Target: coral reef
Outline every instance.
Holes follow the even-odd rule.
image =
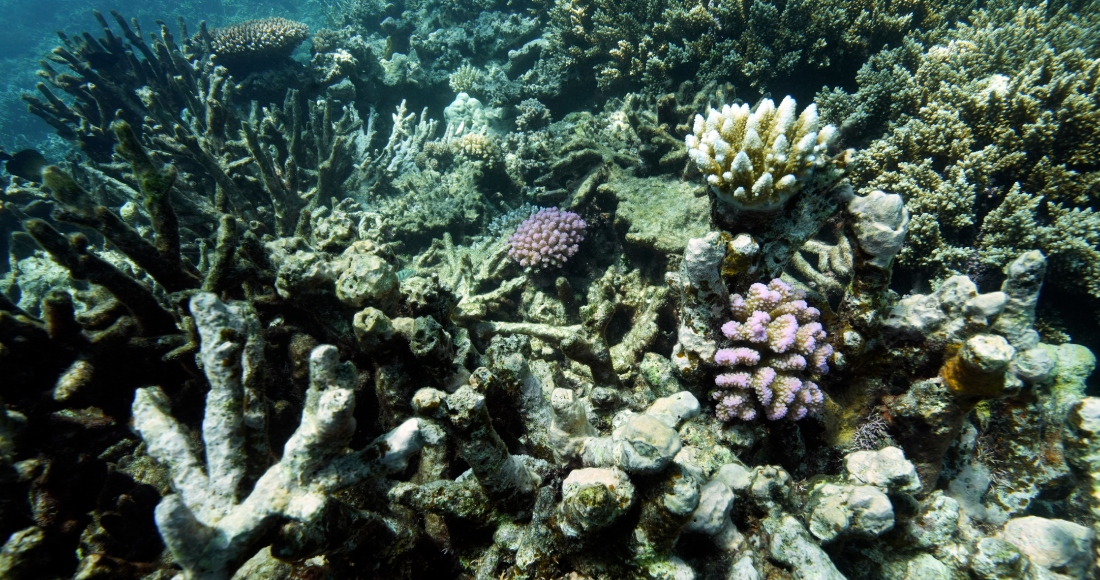
[[[324,0],[269,14],[237,9],[191,31],[95,13],[98,33],[64,34],[23,102],[56,132],[42,164],[21,168],[3,135],[8,173],[0,179],[0,414],[0,578],[170,578],[551,578],[738,579],[1088,578],[1100,571],[1100,399],[1096,399],[1095,155],[1100,16],[1093,2],[1016,6],[1008,2],[788,2]]]

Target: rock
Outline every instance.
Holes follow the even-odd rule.
[[[798,520],[789,514],[778,517],[769,517],[762,522],[763,529],[770,536],[769,549],[769,556],[789,569],[792,578],[803,580],[846,580],[845,576],[840,573],[825,552],[814,540]]]
[[[1028,568],[1028,561],[1013,544],[997,538],[984,538],[978,542],[970,564],[970,570],[973,575],[982,580],[1008,580],[1020,578],[1024,578]]]
[[[851,453],[845,457],[845,465],[849,480],[853,483],[874,486],[893,492],[914,492],[922,487],[914,465],[906,459],[902,449],[890,446],[877,451],[860,451]]]
[[[562,484],[562,501],[559,507],[558,526],[564,535],[574,538],[582,537],[587,533],[610,525],[630,508],[634,500],[634,487],[625,472],[616,468],[584,468],[571,471]]]
[[[999,537],[1012,544],[1021,552],[1029,557],[1032,563],[1052,571],[1068,575],[1075,578],[1084,578],[1092,566],[1091,549],[1095,534],[1091,529],[1065,520],[1051,519],[1031,516],[1009,519]]]
[[[700,405],[698,401],[690,392],[683,391],[666,397],[658,399],[646,410],[645,414],[654,418],[671,428],[678,428],[681,423],[698,415],[700,411]]]
[[[879,488],[866,485],[839,485],[825,482],[817,484],[811,491],[808,503],[809,515],[809,531],[823,542],[830,542],[842,536],[875,537],[891,529],[894,524],[894,511],[889,499]]]
[[[344,251],[342,256],[333,262],[333,269],[339,273],[336,283],[336,293],[341,302],[353,308],[360,308],[368,304],[375,305],[384,305],[393,301],[397,296],[399,282],[393,268],[381,258],[373,254],[362,253],[358,246],[362,242],[357,242]]]
[[[866,196],[855,196],[848,202],[848,210],[855,218],[853,227],[860,249],[872,257],[870,262],[880,268],[888,268],[893,259],[901,249],[906,236],[909,219],[909,214],[900,195],[888,194],[876,189]]]
[[[960,515],[958,501],[937,490],[923,502],[917,516],[907,521],[905,527],[907,538],[916,548],[934,548],[946,544],[954,535],[958,527]]]
[[[682,447],[677,432],[652,416],[641,414],[630,417],[608,437],[593,437],[585,440],[581,452],[582,462],[586,467],[619,467],[628,473],[656,473],[669,464]]]
[[[950,568],[929,554],[922,553],[908,559],[890,563],[883,567],[883,580],[951,580],[952,576]]]

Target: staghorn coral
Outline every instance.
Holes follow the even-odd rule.
[[[971,20],[908,62],[903,60],[891,68],[892,93],[905,104],[888,132],[857,154],[852,179],[860,192],[882,189],[902,194],[913,217],[908,244],[899,257],[900,263],[938,281],[957,273],[977,274],[1002,267],[1024,250],[1041,249],[1050,259],[1052,269],[1066,274],[1054,282],[1070,289],[1100,296],[1100,272],[1096,271],[1098,239],[1092,234],[1099,184],[1094,152],[1100,145],[1095,119],[1100,118],[1096,87],[1100,77],[1100,59],[1074,39],[1088,32],[1087,21],[1064,12],[1050,14],[1043,7],[976,11]],[[884,82],[870,76],[865,83]]]
[[[735,372],[725,372],[716,376],[712,398],[718,402],[717,416],[726,421],[736,418],[747,421],[756,418],[757,406],[764,407],[766,418],[773,421],[787,417],[796,421],[821,410],[824,398],[816,383],[811,381],[829,372],[828,360],[834,348],[825,342],[826,334],[818,319],[820,311],[806,305],[804,293],[775,278],[769,285],[753,284],[746,295],[734,294],[729,297],[734,319],[722,325],[722,333],[733,344],[717,351],[714,356],[714,363],[732,368]]]
[[[974,2],[919,1],[891,2],[872,0],[857,2],[778,2],[770,0],[718,2],[680,0],[556,0],[550,10],[550,47],[527,76],[526,83],[537,97],[556,96],[578,79],[606,90],[620,90],[624,87],[641,87],[645,90],[663,90],[685,79],[703,81],[728,80],[757,97],[771,92],[790,91],[800,76],[823,76],[851,75],[863,59],[885,45],[899,41],[910,31],[918,34],[948,26],[972,9]]]
[[[158,529],[187,579],[222,579],[257,547],[256,542],[277,519],[285,518],[291,522],[277,542],[277,550],[291,558],[325,535],[325,519],[340,511],[330,494],[371,477],[403,469],[409,455],[419,450],[421,442],[417,420],[411,420],[374,442],[370,448],[358,452],[344,453],[355,429],[354,396],[348,381],[355,374],[339,362],[335,346],[319,346],[310,354],[310,385],[300,426],[287,442],[281,458],[256,480],[247,496],[242,495],[247,479],[246,441],[263,441],[266,413],[256,377],[262,362],[262,345],[240,341],[249,336],[248,327],[258,323],[244,305],[221,303],[214,295],[199,293],[189,303],[201,337],[200,356],[210,385],[202,431],[206,454],[204,464],[190,451],[186,434],[170,413],[169,400],[158,387],[137,389],[133,406],[134,428],[145,442],[150,456],[169,467],[174,493],[166,496],[155,510]],[[385,526],[390,523],[373,514],[357,514],[359,522]],[[265,446],[253,451],[267,453]]]

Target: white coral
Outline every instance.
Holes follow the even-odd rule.
[[[836,140],[836,129],[830,125],[821,127],[815,105],[811,105],[795,116],[796,101],[788,96],[777,106],[769,99],[763,99],[753,110],[746,105],[726,105],[720,110],[710,109],[707,116],[697,115],[693,125],[694,133],[686,137],[689,156],[703,173],[718,198],[739,207],[750,207],[754,209],[773,209],[803,189],[817,173],[830,181],[839,177],[849,152],[833,157],[827,153]]]
[[[255,318],[242,303],[223,304],[213,294],[196,294],[190,303],[201,337],[200,359],[211,386],[202,428],[206,462],[192,450],[187,433],[170,413],[170,401],[159,387],[137,389],[133,406],[134,430],[143,438],[149,455],[169,468],[173,492],[162,500],[155,510],[155,522],[168,548],[188,579],[227,579],[231,568],[260,547],[255,545],[269,527],[282,518],[300,522],[312,522],[320,517],[331,493],[369,478],[403,468],[408,457],[422,446],[418,421],[413,418],[375,441],[364,452],[345,452],[355,430],[354,393],[343,377],[350,373],[339,363],[337,348],[327,345],[314,349],[310,358],[310,382],[301,423],[286,444],[281,459],[266,470],[246,496],[242,498],[246,472],[247,384],[258,360],[254,345],[243,340],[256,335],[249,331]]]

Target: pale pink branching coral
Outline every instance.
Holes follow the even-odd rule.
[[[526,219],[511,237],[509,255],[523,266],[538,269],[548,267],[560,267],[579,250],[578,244],[583,240],[587,224],[578,214],[556,208],[543,208]]]
[[[794,289],[778,278],[766,285],[758,283],[752,285],[746,295],[733,294],[730,299],[733,319],[722,326],[722,334],[733,343],[717,351],[714,358],[715,363],[732,369],[716,376],[713,397],[717,402],[716,415],[723,420],[751,420],[757,417],[757,407],[762,407],[768,420],[787,418],[799,420],[822,409],[823,395],[813,380],[828,372],[828,359],[833,353],[833,347],[825,342],[826,333],[818,320],[820,312],[806,303],[804,292]]]

